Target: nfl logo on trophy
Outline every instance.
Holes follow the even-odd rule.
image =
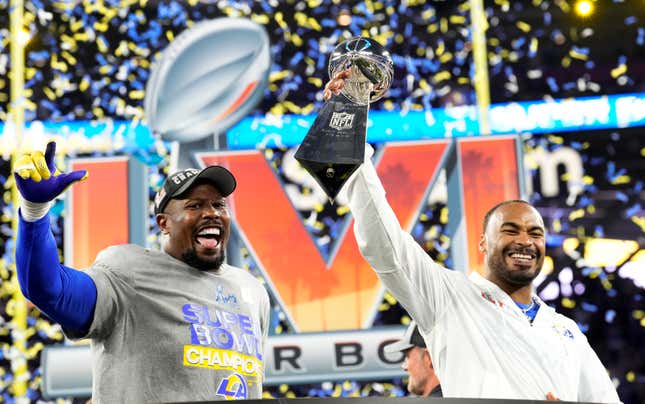
[[[330,127],[337,130],[351,129],[353,122],[354,114],[349,114],[344,112],[340,113],[334,112],[332,115],[330,123]]]

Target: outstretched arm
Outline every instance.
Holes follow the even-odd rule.
[[[387,201],[385,191],[369,158],[372,151],[368,145],[365,161],[347,182],[346,188],[350,209],[355,220],[354,231],[356,240],[362,255],[370,264],[386,287],[425,331],[431,330],[439,317],[443,313],[450,295],[454,289],[451,284],[455,281],[456,273],[447,270],[434,262],[409,233],[402,229],[394,212]]]
[[[443,312],[453,288],[449,284],[455,281],[454,272],[446,270],[432,260],[411,235],[402,229],[395,214],[386,199],[385,191],[370,160],[373,150],[368,144],[364,163],[349,179],[342,192],[347,192],[350,209],[355,219],[354,232],[361,254],[370,264],[386,287],[399,301],[408,312],[418,323],[422,330],[428,331],[433,328],[438,318]],[[337,73],[325,87],[323,96],[326,100],[333,94],[339,95],[351,71],[345,70]]]
[[[20,214],[16,250],[16,261],[18,278],[22,293],[43,312],[67,329],[85,331],[91,323],[96,303],[96,286],[87,274],[62,265],[59,261],[57,247],[50,228],[48,212],[51,201],[73,183],[87,177],[86,172],[82,171],[56,175],[54,163],[55,143],[50,142],[44,156],[40,151],[21,157],[14,168],[14,176],[21,195]]]

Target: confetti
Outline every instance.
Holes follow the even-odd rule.
[[[355,1],[342,7],[333,0],[267,1],[92,1],[88,0],[52,2],[33,0],[25,2],[27,46],[25,87],[29,96],[25,120],[59,122],[84,120],[106,123],[120,119],[144,124],[143,103],[144,91],[151,67],[162,50],[184,30],[200,20],[229,16],[250,18],[264,26],[271,39],[273,62],[268,89],[252,115],[309,114],[322,106],[322,87],[328,79],[326,66],[330,51],[342,39],[361,34],[377,38],[393,55],[395,75],[389,95],[371,107],[391,111],[430,110],[435,107],[474,104],[469,2],[383,1]],[[615,278],[610,280],[611,269],[585,267],[586,237],[641,240],[644,230],[642,157],[645,153],[641,134],[622,129],[623,138],[602,133],[568,134],[564,136],[531,136],[524,140],[528,154],[539,148],[550,152],[567,146],[583,156],[582,192],[571,197],[566,182],[556,178],[560,190],[556,197],[542,194],[539,167],[530,168],[533,188],[529,196],[542,212],[549,228],[548,254],[555,264],[537,290],[548,290],[548,302],[577,320],[619,383],[621,397],[634,397],[645,382],[632,357],[643,357],[641,316],[635,320],[630,313],[643,312],[643,287],[636,283],[635,261],[614,264]],[[603,13],[599,2],[596,10],[610,20],[579,19],[565,1],[486,2],[491,102],[508,102],[645,91],[645,47],[644,8],[629,7],[628,2],[612,2],[612,13]],[[402,380],[358,383],[353,381],[267,388],[267,397],[402,396],[406,394]],[[118,148],[108,137],[93,143],[86,138],[64,135],[71,153],[101,155],[132,154],[150,166],[151,199],[167,174],[168,146],[159,141],[149,150]],[[413,228],[413,237],[433,258],[451,268],[447,230],[448,205],[446,200],[429,200],[421,208],[419,221]],[[330,206],[324,198],[299,210],[323,257],[329,257],[347,219],[347,209]],[[61,329],[32,307],[28,317],[28,341],[29,401],[41,400],[38,353],[42,346],[62,341]],[[9,162],[0,147],[0,182],[5,185],[0,205],[2,213],[0,255],[2,284],[8,284],[13,270],[11,231],[13,208],[8,192]],[[4,401],[11,402],[11,336],[8,327],[12,297],[3,286],[0,303],[3,309],[0,323],[0,393]],[[7,123],[10,100],[9,15],[9,1],[0,2],[0,119]],[[286,168],[292,150],[276,148],[265,154],[278,177],[304,195],[316,195],[315,185],[292,180]],[[374,325],[401,324],[407,315],[393,297],[386,295]],[[284,313],[272,295],[272,331],[277,334],[293,332]],[[52,229],[60,246],[63,239],[63,203],[57,203],[52,210]],[[242,250],[243,266],[260,280],[264,275],[248,251]],[[569,267],[573,276],[566,290],[553,283],[562,269]],[[635,355],[607,350],[608,342],[640,348]],[[564,241],[578,236],[580,228],[582,236],[570,251],[563,251]],[[151,247],[159,246],[154,224],[148,242]],[[342,26],[337,19],[343,13],[350,19]],[[615,324],[628,324],[632,331],[614,328]]]

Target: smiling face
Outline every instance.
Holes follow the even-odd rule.
[[[224,260],[227,242],[229,237],[230,219],[225,197],[213,186],[207,183],[203,183],[194,186],[179,198],[170,200],[163,213],[157,215],[157,222],[163,234],[167,235],[167,241],[164,246],[164,250],[170,255],[200,270],[218,270]]]
[[[545,230],[543,221],[536,209],[525,203],[513,202],[498,207],[491,216],[480,242],[480,248],[485,254],[487,272],[487,278],[505,290],[518,288],[530,285],[542,268],[545,254]]]

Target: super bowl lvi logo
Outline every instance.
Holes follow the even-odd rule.
[[[225,306],[233,308],[239,308],[239,304],[237,296],[233,293],[229,293],[221,286],[217,286],[215,296],[215,301]]]

